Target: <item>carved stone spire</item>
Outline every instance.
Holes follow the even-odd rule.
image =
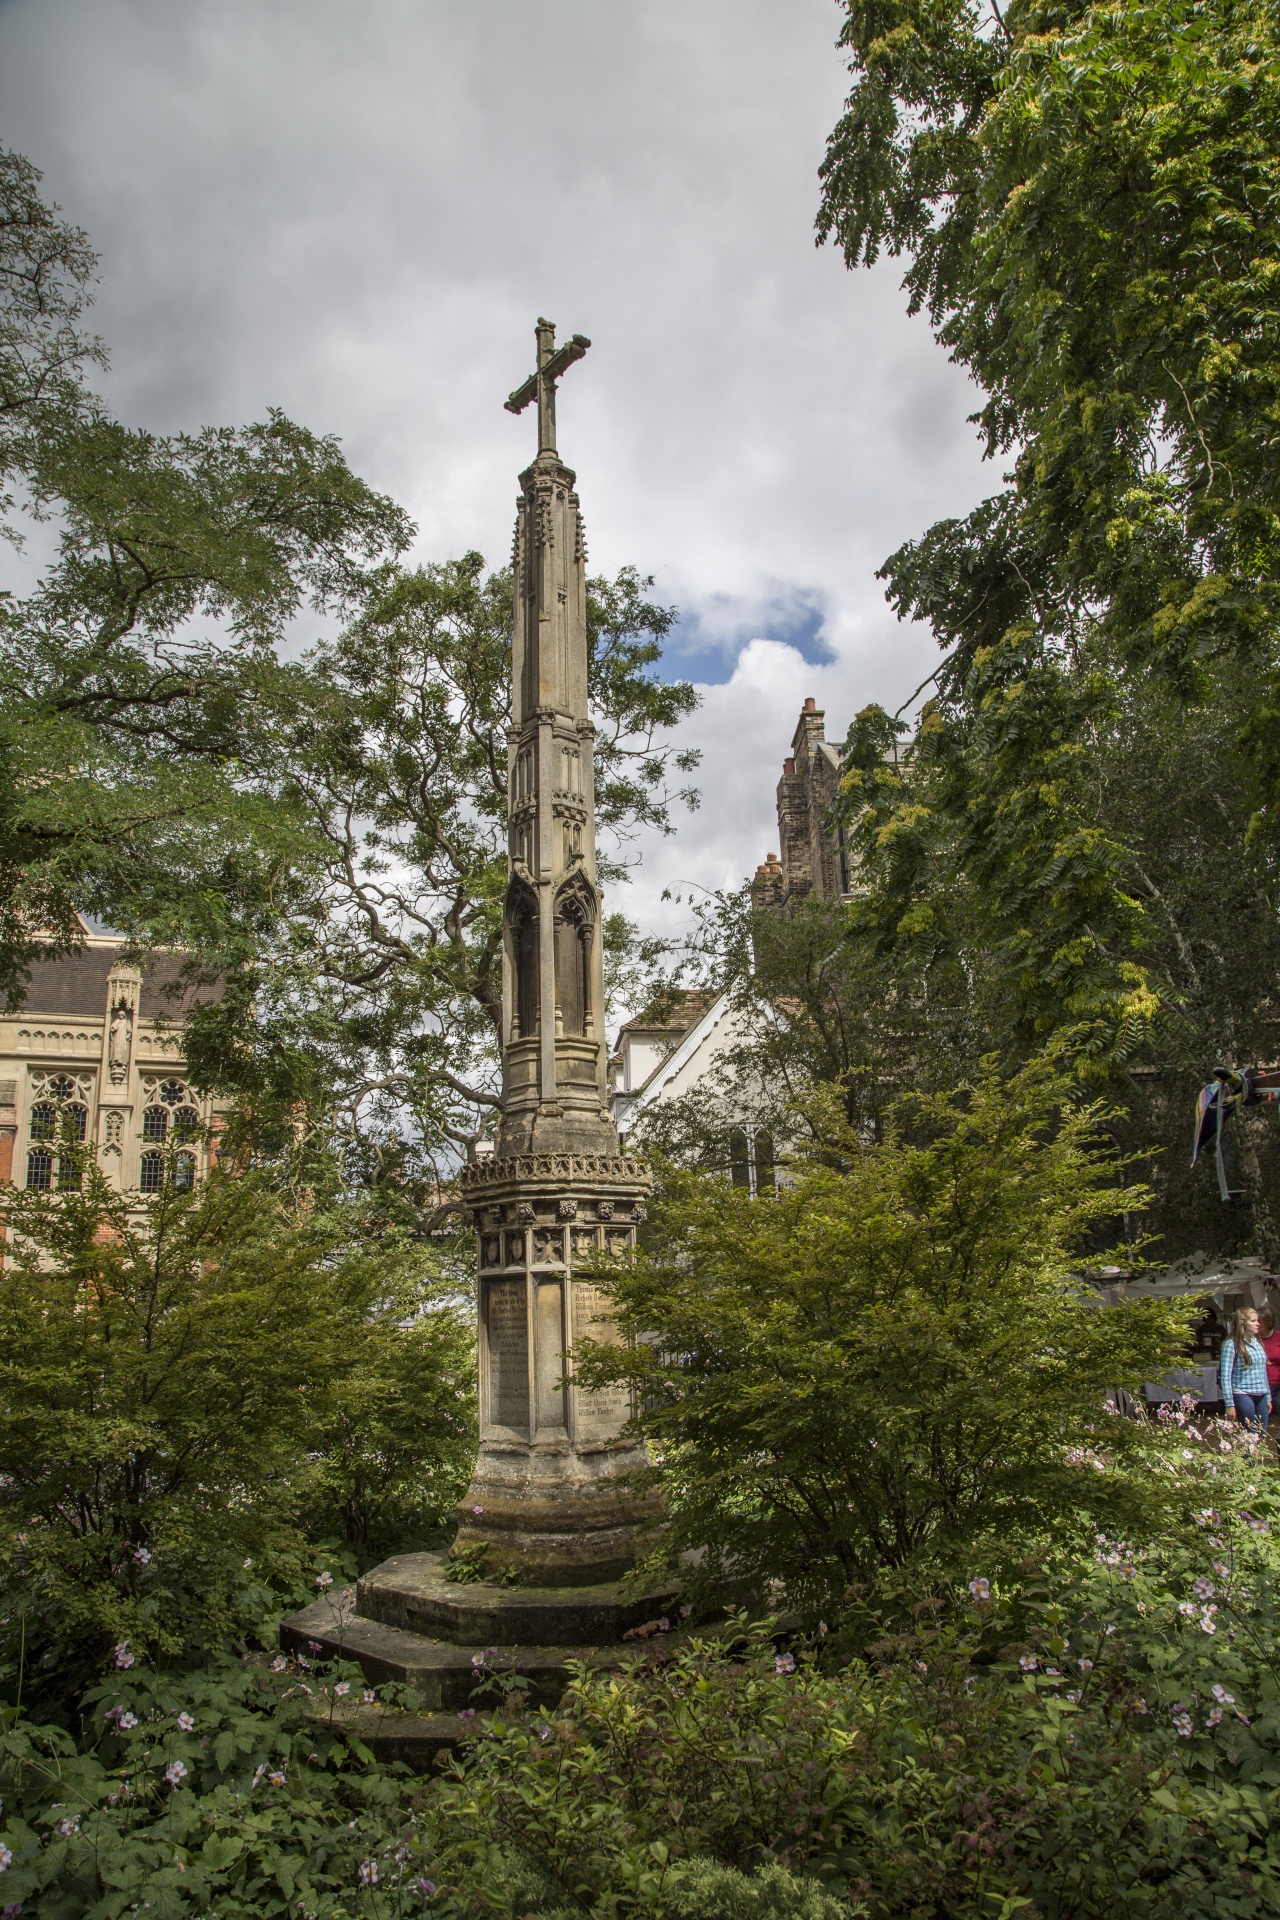
[[[480,1438],[477,1466],[460,1511],[454,1554],[480,1551],[487,1573],[505,1569],[530,1583],[579,1585],[615,1579],[635,1561],[655,1512],[654,1503],[631,1496],[625,1478],[646,1464],[643,1447],[622,1435],[633,1408],[628,1389],[583,1392],[572,1379],[575,1340],[616,1338],[610,1303],[590,1272],[602,1257],[626,1258],[634,1247],[650,1183],[640,1162],[622,1153],[607,1103],[601,907],[595,857],[593,731],[588,710],[585,541],[573,474],[555,449],[555,383],[591,344],[579,335],[556,352],[552,324],[539,320],[537,370],[505,404],[515,413],[537,400],[539,452],[521,477],[514,552],[513,715],[509,744],[509,877],[504,903],[503,1042],[504,1109],[494,1157],[463,1169],[462,1194],[477,1226]]]
[[[573,473],[555,449],[555,382],[591,344],[579,335],[556,353],[552,324],[538,320],[538,370],[505,404],[515,412],[537,399],[540,449],[521,477],[514,548],[513,716],[509,747],[509,881],[505,905],[504,1018],[504,1113],[498,1155],[537,1148],[616,1152],[617,1140],[607,1103],[600,895],[595,876],[593,729],[588,712],[585,537]]]

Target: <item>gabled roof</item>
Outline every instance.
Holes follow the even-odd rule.
[[[702,996],[708,1003],[701,1015],[689,1028],[678,1045],[656,1065],[640,1088],[625,1096],[626,1104],[618,1116],[619,1131],[624,1133],[639,1112],[659,1098],[663,1092],[693,1061],[731,1010],[730,996],[726,991],[712,997],[709,993]]]

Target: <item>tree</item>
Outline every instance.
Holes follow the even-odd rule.
[[[446,1498],[473,1430],[468,1325],[443,1299],[433,1256],[347,1207],[331,1213],[315,1190],[296,1206],[261,1174],[220,1172],[185,1192],[170,1179],[153,1200],[115,1194],[83,1152],[69,1146],[62,1162],[78,1161],[80,1183],[49,1194],[0,1188],[6,1251],[0,1275],[0,1559],[6,1591],[4,1657],[25,1662],[29,1686],[66,1690],[69,1674],[91,1670],[112,1640],[167,1655],[244,1630],[292,1588],[312,1558],[306,1518],[329,1519],[335,1504],[366,1519],[436,1480]],[[392,1461],[375,1423],[365,1445],[383,1454],[378,1494],[368,1485],[378,1470],[342,1436],[373,1402],[393,1396],[411,1365],[428,1373],[413,1391],[414,1434],[397,1433]]]
[[[189,1044],[198,1069],[292,1114],[298,1102],[339,1118],[338,1141],[365,1166],[433,1187],[493,1124],[501,1103],[499,1067],[503,891],[505,887],[511,600],[509,574],[486,575],[479,554],[443,566],[391,571],[359,618],[295,667],[274,667],[263,693],[252,780],[298,828],[290,849],[291,881],[271,924],[229,921],[232,937],[217,959],[230,991],[197,1019]],[[665,684],[651,675],[674,614],[646,599],[647,582],[626,568],[614,581],[593,580],[589,592],[589,689],[596,721],[596,799],[606,879],[623,873],[615,848],[641,824],[669,831],[673,798],[696,804],[693,791],[669,792],[668,771],[689,772],[698,756],[663,743],[660,734],[696,704],[688,683]],[[635,945],[625,921],[613,921],[609,939],[616,949]]]
[[[140,944],[183,947],[192,974],[222,979],[224,996],[191,1042],[196,1067],[244,1095],[244,1118],[265,1150],[291,1138],[305,1112],[331,1140],[336,1122],[352,1174],[400,1179],[457,1158],[500,1104],[494,1068],[499,992],[511,583],[476,556],[410,570],[398,562],[414,531],[404,512],[351,473],[338,446],[273,412],[259,425],[165,437],[131,430],[112,420],[85,385],[85,370],[104,350],[77,330],[97,265],[85,238],[40,201],[36,171],[12,154],[0,158],[0,399],[12,395],[12,424],[2,448],[29,512],[59,520],[58,556],[28,597],[0,599],[0,989],[19,997],[28,960],[78,943],[81,910],[107,917]],[[661,737],[694,703],[693,688],[654,675],[672,613],[646,599],[647,581],[626,569],[591,586],[591,690],[597,730],[597,811],[621,842],[640,824],[669,827],[668,773],[695,764]],[[302,662],[281,657],[285,626],[309,609],[332,627]]]
[[[20,509],[60,523],[57,557],[30,596],[0,596],[0,989],[18,994],[29,958],[77,944],[81,908],[140,925],[182,899],[215,898],[229,887],[264,902],[279,885],[284,822],[237,778],[256,667],[304,603],[337,615],[363,598],[372,569],[408,544],[407,516],[352,475],[334,440],[319,438],[274,412],[259,425],[166,437],[128,429],[110,419],[84,382],[87,365],[106,363],[103,347],[77,330],[97,265],[85,237],[40,201],[37,172],[16,154],[0,154],[0,480],[10,479],[8,535],[21,540]]]
[[[1277,248],[1273,22],[1264,9],[1236,4],[985,9],[850,4],[844,34],[857,84],[827,152],[820,234],[836,238],[853,266],[887,249],[909,255],[908,296],[987,394],[980,420],[990,453],[1015,455],[1012,485],[961,522],[944,522],[885,563],[890,595],[902,613],[930,620],[947,652],[914,756],[924,777],[881,792],[872,826],[896,874],[877,917],[882,938],[919,931],[935,841],[946,842],[1005,946],[1021,1015],[1041,1032],[1063,1021],[1097,1021],[1103,1048],[1157,1013],[1166,993],[1143,957],[1151,917],[1126,847],[1097,805],[1098,746],[1123,733],[1132,680],[1154,676],[1179,703],[1215,704],[1232,673],[1275,675],[1275,642],[1275,460],[1268,399],[1280,374],[1270,288]],[[1254,755],[1260,833],[1273,808],[1269,705],[1237,720],[1233,756]]]
[[[817,1140],[773,1199],[759,1202],[711,1175],[671,1169],[636,1265],[605,1278],[633,1344],[593,1350],[578,1364],[584,1380],[632,1379],[671,1511],[670,1553],[703,1548],[707,1574],[779,1579],[790,1593],[821,1601],[882,1568],[944,1567],[982,1542],[995,1564],[1040,1529],[1110,1509],[1131,1522],[1148,1492],[1143,1478],[1094,1471],[1100,1445],[1122,1460],[1141,1429],[1104,1415],[1107,1388],[1136,1391],[1174,1363],[1189,1320],[1186,1307],[1150,1302],[1106,1310],[1074,1274],[1092,1236],[1144,1202],[1142,1190],[1124,1186],[1098,1107],[1081,1108],[1067,1079],[1042,1060],[1006,1081],[992,1068],[954,1092],[907,1095],[893,1106],[879,1142],[850,1127],[833,1100],[814,1115]]]

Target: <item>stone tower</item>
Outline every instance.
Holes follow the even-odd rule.
[[[627,1256],[642,1220],[648,1185],[641,1163],[621,1153],[608,1106],[601,905],[595,862],[593,740],[587,693],[586,548],[574,474],[560,459],[555,442],[555,383],[591,344],[578,334],[556,351],[552,324],[538,320],[536,372],[505,404],[512,413],[537,402],[538,455],[520,477],[513,561],[512,724],[509,736],[509,864],[504,906],[503,1017],[503,1114],[494,1155],[465,1169],[461,1186],[478,1234],[480,1438],[476,1471],[461,1508],[455,1553],[483,1546],[485,1568],[516,1571],[529,1583],[577,1585],[612,1580],[634,1563],[651,1509],[625,1492],[621,1478],[644,1463],[643,1450],[619,1437],[633,1409],[624,1388],[588,1394],[572,1383],[574,1340],[610,1338],[613,1325],[605,1297],[581,1268],[601,1255]]]

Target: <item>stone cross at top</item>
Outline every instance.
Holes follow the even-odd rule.
[[[591,343],[584,335],[576,334],[556,351],[554,324],[539,317],[535,330],[537,345],[537,371],[503,403],[506,410],[517,414],[536,399],[538,411],[538,452],[556,454],[555,401],[556,383],[573,363],[584,356]]]

